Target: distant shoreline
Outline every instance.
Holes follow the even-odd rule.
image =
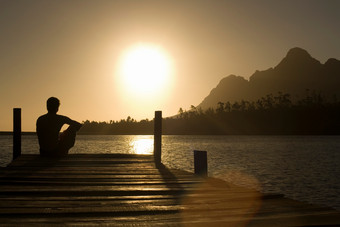
[[[210,135],[215,136],[339,136],[340,134],[273,134],[262,134],[258,133],[248,134],[180,134],[182,133],[176,134],[171,134],[163,133],[163,135],[189,135],[206,136]],[[136,134],[132,133],[130,134],[129,133],[123,134],[118,134],[100,133],[78,133],[78,135],[153,135],[153,134]],[[13,135],[13,132],[11,131],[0,131],[0,135]],[[28,131],[24,132],[22,132],[22,135],[36,135],[36,132]]]
[[[14,133],[11,131],[0,131],[0,135],[11,135]],[[22,135],[36,135],[36,132],[22,132]]]

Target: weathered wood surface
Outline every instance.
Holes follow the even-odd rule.
[[[209,178],[199,178],[188,172],[177,170],[170,170],[163,166],[155,167],[153,156],[130,155],[93,154],[89,155],[74,154],[57,160],[46,159],[35,155],[22,155],[7,167],[0,170],[0,226],[49,225],[115,225],[162,225],[205,226],[209,225],[218,226],[287,226],[340,225],[340,214],[336,210],[311,205],[285,198],[279,195],[264,195],[255,191],[232,185],[220,180]]]

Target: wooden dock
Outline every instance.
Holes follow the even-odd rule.
[[[127,225],[158,226],[156,225],[185,226],[308,226],[340,225],[340,213],[335,210],[307,204],[285,198],[281,195],[266,195],[258,192],[233,185],[217,179],[199,177],[191,173],[179,170],[170,170],[164,166],[156,166],[153,156],[116,154],[74,154],[55,160],[41,157],[37,155],[21,155],[7,167],[0,170],[0,226],[55,225],[107,225],[112,226]]]

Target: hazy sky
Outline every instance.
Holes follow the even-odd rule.
[[[320,0],[244,0],[186,1],[103,0],[21,0],[0,1],[0,131],[12,131],[12,108],[22,107],[23,131],[34,131],[36,118],[46,112],[45,102],[48,97],[55,96],[61,100],[60,114],[66,115],[78,121],[89,120],[104,121],[125,119],[130,116],[138,120],[147,118],[152,120],[155,110],[163,110],[163,116],[170,116],[176,114],[179,108],[189,109],[191,105],[198,105],[218,83],[222,78],[230,74],[238,75],[248,78],[257,70],[264,70],[278,64],[290,48],[299,47],[306,49],[311,55],[323,63],[330,57],[340,59],[340,1]],[[127,94],[127,88],[119,82],[118,75],[119,62],[123,54],[132,46],[140,43],[159,46],[171,64],[172,71],[168,83],[152,96],[147,98],[141,95],[132,96]]]

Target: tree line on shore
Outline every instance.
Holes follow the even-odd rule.
[[[255,101],[248,101],[244,100],[237,102],[218,102],[216,108],[210,108],[203,110],[192,105],[190,110],[184,110],[180,108],[177,115],[172,117],[164,118],[162,122],[163,126],[163,134],[185,135],[186,134],[209,134],[213,135],[234,134],[244,134],[248,135],[265,134],[281,135],[290,134],[318,134],[335,135],[340,134],[340,102],[334,97],[331,101],[323,97],[320,93],[307,91],[306,96],[293,102],[290,94],[280,92],[276,95],[270,94]],[[153,120],[144,119],[146,120],[137,121],[130,117],[117,121],[103,122],[89,121],[85,121],[79,133],[84,134],[115,134],[119,135],[130,134],[153,134]]]

